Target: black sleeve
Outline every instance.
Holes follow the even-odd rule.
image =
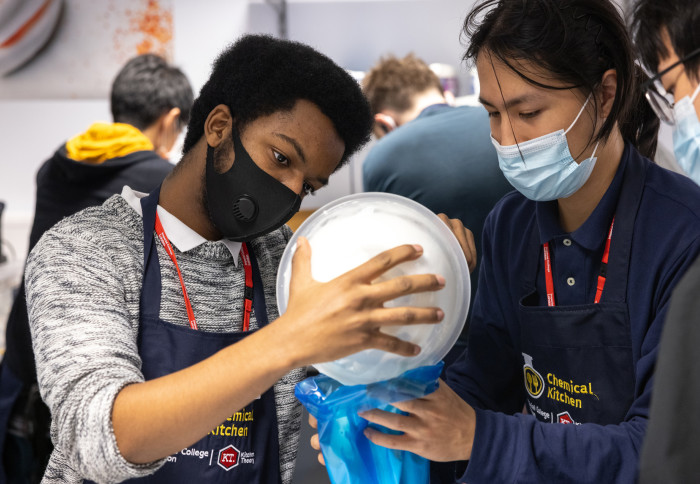
[[[700,372],[700,359],[697,352],[700,342],[700,258],[698,258],[681,280],[673,293],[661,340],[654,379],[649,422],[641,456],[640,469],[640,484],[661,483],[679,483],[700,482],[700,467],[697,462],[700,455]]]

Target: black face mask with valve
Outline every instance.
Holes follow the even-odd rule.
[[[242,145],[239,135],[234,128],[233,137],[235,159],[232,167],[224,173],[217,173],[214,166],[214,148],[208,145],[206,164],[206,200],[210,217],[214,225],[224,238],[234,241],[245,242],[269,233],[285,224],[299,209],[301,201],[300,196],[263,170],[255,163]]]

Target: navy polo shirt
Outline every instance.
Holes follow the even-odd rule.
[[[594,299],[606,241],[619,198],[627,157],[623,156],[620,167],[603,197],[589,217],[578,229],[571,233],[564,232],[559,223],[558,206],[557,201],[534,203],[540,246],[549,241],[550,255],[552,264],[555,301],[558,306],[567,306],[592,303]],[[547,306],[544,266],[543,261],[538,267],[536,282],[540,306]],[[539,255],[543,259],[543,250]]]
[[[460,482],[480,483],[507,482],[635,482],[639,454],[647,423],[657,348],[671,293],[678,281],[700,253],[700,188],[689,179],[659,167],[640,155],[631,145],[627,143],[616,176],[597,207],[581,227],[572,233],[565,233],[559,225],[557,202],[533,202],[516,192],[506,195],[489,215],[484,226],[482,262],[470,330],[468,349],[447,371],[447,383],[476,410],[476,430],[471,460]],[[533,416],[524,414],[523,360],[520,341],[519,303],[524,294],[524,277],[535,277],[540,305],[547,306],[541,244],[536,275],[524,274],[531,234],[536,231],[540,243],[548,241],[552,250],[552,267],[557,307],[593,303],[605,241],[614,215],[616,222],[625,217],[634,217],[626,299],[629,312],[635,377],[633,402],[623,422],[604,426],[593,423],[567,425],[538,422]],[[626,182],[625,170],[634,163],[646,169],[640,201],[635,214],[617,211],[620,192]]]

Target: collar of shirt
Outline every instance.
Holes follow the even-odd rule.
[[[180,252],[186,252],[208,241],[158,204],[157,210],[162,226],[170,241]],[[140,199],[148,195],[148,194],[132,190],[129,186],[124,186],[121,195],[129,205],[132,208],[141,216],[143,217]],[[240,249],[243,243],[231,241],[227,239],[219,240],[227,247],[233,257],[234,263],[237,267]]]
[[[610,185],[601,200],[586,221],[576,230],[569,235],[578,244],[589,250],[594,250],[600,247],[607,237],[611,222],[615,214],[626,166],[630,153],[628,145],[626,144],[618,169]],[[557,200],[545,202],[536,202],[536,216],[539,230],[540,242],[542,244],[561,236],[567,235],[560,226]]]

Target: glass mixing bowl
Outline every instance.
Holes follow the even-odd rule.
[[[347,385],[366,384],[393,378],[408,370],[422,366],[435,364],[445,356],[458,338],[465,323],[470,302],[470,278],[465,256],[456,238],[446,224],[427,208],[407,198],[391,194],[370,192],[350,195],[325,205],[312,214],[293,235],[282,256],[277,278],[277,299],[280,315],[287,309],[292,260],[298,236],[307,237],[311,247],[311,268],[314,279],[327,282],[365,262],[382,251],[404,244],[420,244],[424,251],[422,256],[414,261],[403,263],[385,273],[377,282],[402,275],[432,273],[442,275],[447,282],[441,291],[408,295],[386,302],[385,307],[409,306],[440,307],[445,313],[443,321],[437,324],[383,327],[382,331],[419,345],[422,350],[418,356],[406,357],[379,350],[365,350],[337,360],[313,365],[321,372]]]

